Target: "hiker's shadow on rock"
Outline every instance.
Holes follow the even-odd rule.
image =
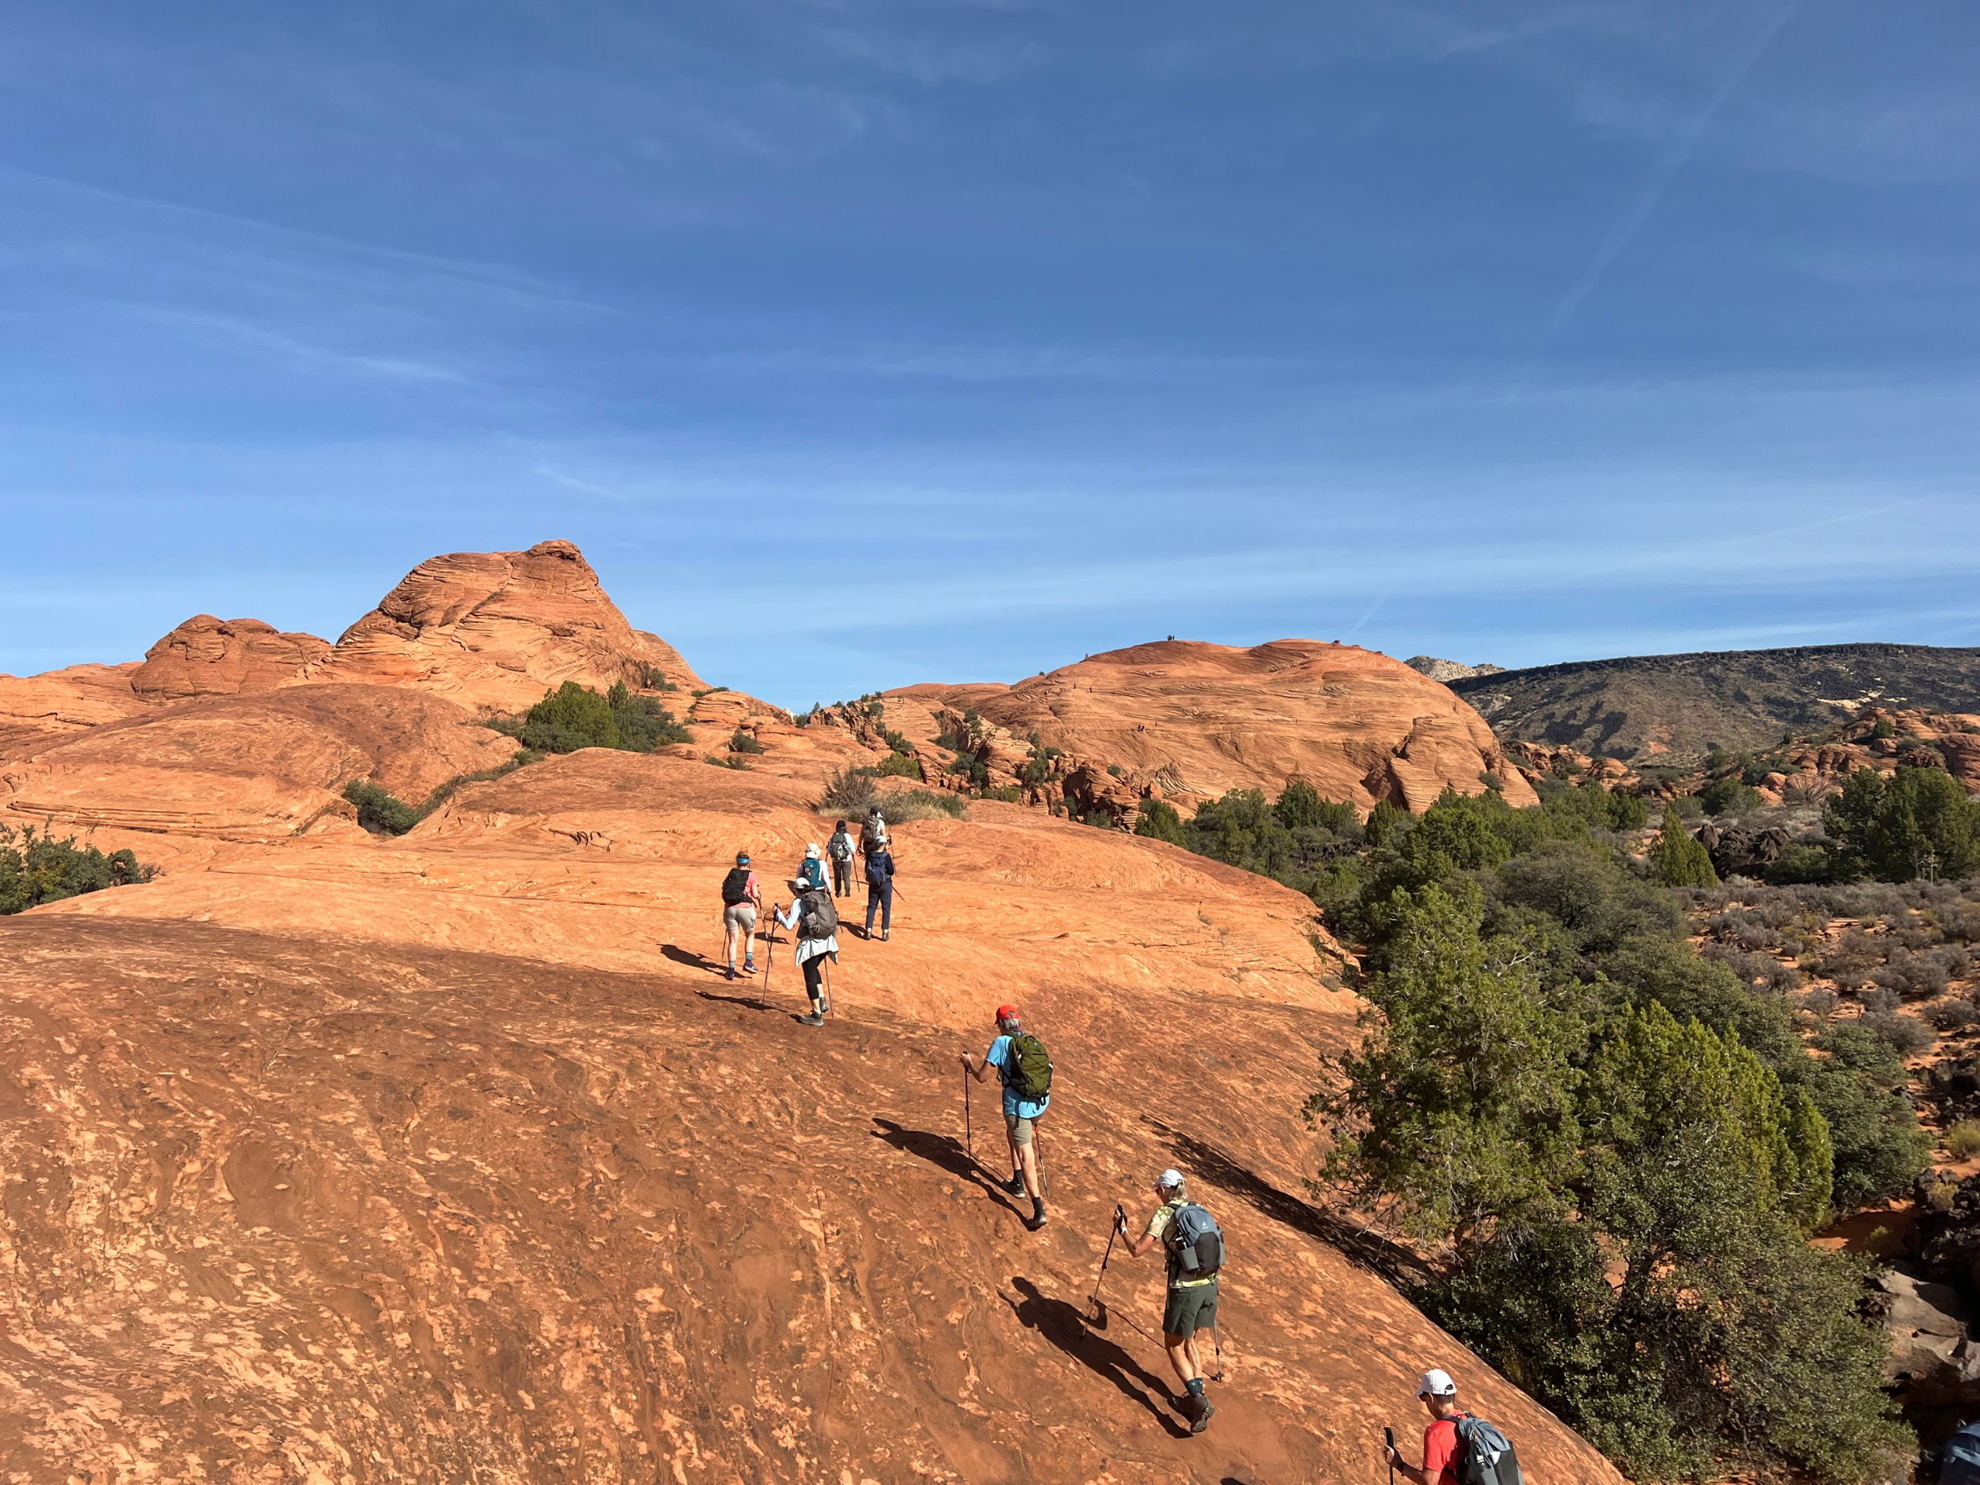
[[[1128,1351],[1092,1330],[1078,1308],[1068,1302],[1047,1297],[1025,1278],[1014,1277],[1011,1284],[1023,1298],[1014,1301],[1007,1295],[998,1296],[1011,1307],[1018,1321],[1113,1385],[1125,1396],[1147,1408],[1173,1438],[1188,1438],[1188,1431],[1158,1399],[1169,1396],[1165,1383],[1142,1367]]]
[[[674,944],[663,944],[660,949],[664,957],[671,962],[691,968],[705,970],[711,973],[722,974],[726,966],[718,963],[701,954],[683,949]]]
[[[778,1009],[766,1001],[755,997],[725,995],[709,991],[696,991],[697,997],[710,1001],[727,1003],[755,1011],[766,1012]]]
[[[875,1135],[896,1149],[916,1156],[955,1176],[974,1182],[1000,1205],[1022,1220],[1025,1214],[1009,1200],[1007,1194],[989,1179],[963,1146],[952,1137],[908,1128],[889,1120],[875,1117]]]
[[[1241,1197],[1266,1217],[1329,1244],[1361,1266],[1397,1282],[1423,1284],[1432,1277],[1420,1258],[1405,1248],[1357,1224],[1308,1203],[1270,1184],[1216,1147],[1178,1131],[1158,1119],[1144,1115],[1144,1123],[1166,1139],[1182,1165],[1207,1182]]]

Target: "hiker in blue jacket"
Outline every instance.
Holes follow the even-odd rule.
[[[1026,1225],[1034,1232],[1047,1225],[1043,1180],[1038,1166],[1035,1139],[1037,1123],[1049,1106],[1049,1061],[1046,1073],[1046,1091],[1034,1097],[1023,1094],[1018,1085],[1021,1077],[1016,1040],[1025,1036],[1017,1007],[1006,1003],[996,1011],[997,1035],[979,1065],[966,1054],[959,1057],[964,1070],[979,1082],[986,1081],[992,1068],[998,1069],[1003,1090],[1003,1109],[1014,1171],[1006,1187],[1012,1194],[1030,1195],[1034,1211]]]

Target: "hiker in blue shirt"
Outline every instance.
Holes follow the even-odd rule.
[[[991,1068],[998,1069],[1003,1090],[1003,1109],[1014,1170],[1006,1189],[1013,1194],[1029,1194],[1034,1212],[1026,1225],[1035,1232],[1047,1224],[1043,1179],[1039,1169],[1035,1139],[1037,1123],[1050,1104],[1051,1065],[1040,1042],[1023,1032],[1017,1007],[1007,1004],[999,1007],[995,1015],[999,1033],[978,1065],[966,1054],[959,1058],[964,1070],[979,1082],[987,1081]],[[1026,1071],[1022,1064],[1026,1054],[1031,1054],[1034,1070],[1042,1063],[1042,1073]]]

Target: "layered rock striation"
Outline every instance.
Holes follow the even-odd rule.
[[[250,618],[226,620],[202,614],[189,618],[154,644],[147,652],[145,662],[130,674],[129,685],[135,696],[148,701],[175,701],[207,696],[243,694],[275,689],[313,662],[323,659],[332,649],[328,641],[306,633],[282,633],[263,621]]]
[[[706,687],[675,648],[650,633],[634,630],[608,596],[576,545],[551,539],[521,552],[448,554],[421,562],[371,611],[346,630],[330,653],[290,683],[353,682],[422,688],[472,708],[512,711],[532,704],[566,680],[603,690],[618,682],[637,688],[656,673],[682,689]]]

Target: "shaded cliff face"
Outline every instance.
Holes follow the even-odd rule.
[[[224,621],[202,613],[183,622],[148,649],[145,662],[129,676],[131,692],[144,700],[165,701],[273,690],[310,663],[322,659],[331,649],[329,642],[307,633],[282,633],[256,618]]]
[[[772,884],[824,830],[803,781],[594,749],[469,787],[403,839],[374,840],[343,824],[275,841],[201,841],[153,885],[101,892],[0,921],[1,1292],[13,1358],[0,1398],[0,1467],[36,1479],[154,1459],[187,1477],[796,1480],[1116,1481],[1363,1478],[1384,1424],[1411,1438],[1421,1422],[1410,1388],[1424,1365],[1445,1365],[1517,1440],[1533,1479],[1615,1482],[1620,1477],[1571,1433],[1435,1330],[1382,1276],[1383,1251],[1294,1196],[1320,1152],[1297,1114],[1319,1057],[1354,1036],[1355,997],[1332,987],[1339,961],[1300,895],[1185,852],[996,803],[894,829],[902,892],[891,943],[842,936],[831,1023],[805,1028],[786,938],[768,981],[725,981],[713,960],[722,869],[743,848]],[[1115,1201],[1145,1219],[1152,1173],[1175,1164],[1230,1233],[1218,1415],[1206,1436],[1180,1437],[1159,1342],[1160,1269],[1113,1254],[1102,1327],[1087,1308]],[[955,1054],[984,1050],[991,1007],[1014,997],[1054,1052],[1058,1082],[1044,1137],[1053,1223],[1035,1236],[991,1181],[1003,1173],[994,1089],[978,1089],[967,1125]],[[169,843],[166,835],[102,832],[104,845]]]
[[[351,682],[417,687],[470,707],[509,711],[529,706],[567,679],[602,690],[620,681],[638,687],[649,665],[686,690],[705,687],[677,651],[656,636],[632,629],[577,548],[567,541],[544,541],[521,553],[459,553],[431,558],[412,570],[376,607],[345,631],[329,655],[303,673],[300,683]]]
[[[952,714],[973,710],[1008,734],[1013,765],[1020,767],[1031,736],[1109,774],[1114,790],[1200,800],[1237,788],[1260,788],[1273,798],[1294,777],[1306,779],[1324,795],[1368,809],[1385,797],[1420,812],[1447,786],[1472,795],[1487,787],[1480,775],[1493,773],[1515,806],[1536,802],[1528,783],[1508,762],[1485,721],[1447,688],[1389,657],[1337,643],[1283,640],[1246,649],[1172,640],[1109,652],[1011,686],[915,686],[887,694],[888,704]]]

